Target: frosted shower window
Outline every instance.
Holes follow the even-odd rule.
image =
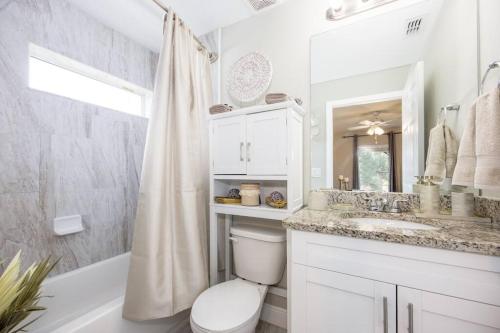
[[[145,89],[78,62],[46,49],[30,44],[29,71],[29,87],[38,90],[70,98],[76,100],[135,115],[146,116],[151,92]]]

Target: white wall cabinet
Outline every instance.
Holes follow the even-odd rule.
[[[213,120],[213,174],[282,175],[287,175],[287,110],[284,109]]]
[[[246,174],[246,116],[237,116],[235,117],[223,118],[213,122],[212,132],[213,147],[212,151],[213,157],[213,169],[215,174]]]
[[[255,106],[209,116],[210,165],[210,281],[213,286],[221,279],[218,269],[218,233],[219,214],[225,216],[225,263],[224,267],[231,266],[231,257],[229,241],[229,229],[233,216],[243,216],[273,220],[282,220],[303,207],[303,124],[304,110],[293,101]],[[244,206],[236,204],[221,204],[212,201],[215,196],[225,196],[231,188],[239,188],[241,184],[249,182],[260,184],[260,206]],[[287,202],[287,207],[280,209],[265,205],[265,199],[274,191],[278,191],[284,195]],[[225,269],[225,279],[230,278],[230,271]]]
[[[246,128],[247,164],[247,175],[283,175],[287,174],[287,124],[286,113],[281,110],[272,111],[253,114],[247,116]]]
[[[500,333],[500,257],[489,256],[420,247],[292,230],[287,230],[288,252],[288,303],[288,332],[295,333],[437,333]]]

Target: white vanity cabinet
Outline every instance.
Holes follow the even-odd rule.
[[[287,230],[288,260],[288,279],[290,287],[288,291],[288,332],[295,333],[407,333],[500,333],[500,257],[489,256],[391,243],[292,230]]]
[[[392,284],[361,278],[297,264],[292,266],[293,272],[293,316],[291,324],[292,332],[338,333],[396,333],[396,286]]]
[[[500,332],[500,307],[491,305],[424,291],[415,289],[398,286],[398,332],[427,333],[487,333]],[[413,331],[408,330],[412,327]]]

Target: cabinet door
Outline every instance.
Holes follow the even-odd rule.
[[[245,139],[246,135],[245,116],[238,116],[234,117],[224,118],[213,121],[212,151],[213,165],[213,170],[214,174],[246,174],[245,149]]]
[[[247,141],[246,145],[247,161],[247,173],[250,175],[285,175],[287,172],[287,139],[286,110],[278,110],[252,114],[247,117]]]
[[[398,287],[398,333],[500,333],[500,307],[485,304],[429,292],[403,287]]]
[[[394,285],[310,267],[297,264],[293,264],[291,298],[291,333],[396,333],[396,286]]]

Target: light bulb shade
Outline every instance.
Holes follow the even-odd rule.
[[[333,21],[345,18],[349,16],[369,10],[373,8],[387,4],[397,0],[371,0],[353,1],[329,0],[330,7],[327,9],[326,18]]]
[[[370,127],[367,132],[368,135],[373,135],[375,134],[375,130],[374,127]]]
[[[385,133],[385,132],[381,127],[377,126],[374,129],[375,136],[376,135],[381,135]]]
[[[342,10],[343,6],[343,1],[341,0],[331,0],[329,1],[330,7],[333,11],[338,12]]]

